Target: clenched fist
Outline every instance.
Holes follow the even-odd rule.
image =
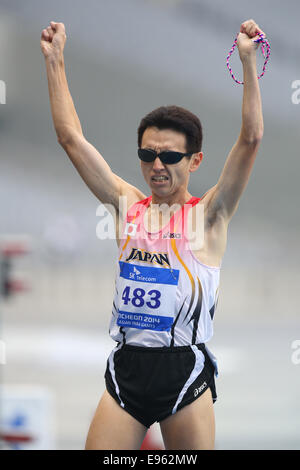
[[[42,31],[40,45],[41,43],[41,48],[45,58],[51,58],[56,59],[61,58],[66,40],[65,27],[63,23],[58,23],[51,21],[48,27]]]
[[[246,56],[250,55],[255,54],[256,49],[259,47],[259,43],[253,41],[259,38],[259,33],[263,33],[265,38],[265,34],[254,20],[250,19],[241,24],[240,31],[237,38],[237,45],[239,53],[241,59]]]

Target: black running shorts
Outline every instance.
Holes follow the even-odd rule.
[[[213,403],[217,399],[214,376],[215,367],[206,350],[204,343],[189,346],[169,347],[142,347],[127,345],[123,345],[119,343],[108,357],[105,375],[106,387],[111,396],[130,414],[145,426],[149,428],[155,421],[159,422],[197,399],[207,388],[211,389]]]

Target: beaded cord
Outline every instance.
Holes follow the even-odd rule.
[[[262,73],[258,76],[258,80],[259,79],[264,75],[266,67],[266,65],[269,59],[270,53],[270,45],[267,39],[265,38],[263,33],[259,33],[259,38],[255,40],[252,41],[254,42],[261,43],[261,49],[263,56],[265,59],[265,61],[263,66]],[[237,80],[234,75],[230,66],[229,65],[229,60],[237,44],[237,38],[239,33],[238,33],[235,39],[232,47],[227,57],[227,67],[234,81],[239,84],[244,84],[244,82]],[[266,47],[266,52],[265,50]]]

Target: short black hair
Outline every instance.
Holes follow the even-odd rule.
[[[159,129],[171,129],[183,133],[186,137],[186,153],[196,153],[201,151],[203,135],[202,134],[202,126],[198,117],[193,113],[182,107],[174,105],[169,106],[162,106],[155,109],[146,115],[141,121],[138,128],[138,146],[141,147],[142,138],[145,131],[148,127],[156,127]]]

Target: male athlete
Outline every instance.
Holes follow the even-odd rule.
[[[203,157],[201,150],[202,130],[200,120],[186,109],[176,106],[167,106],[156,109],[142,119],[138,131],[138,154],[142,172],[151,192],[149,197],[113,173],[106,161],[85,138],[69,91],[65,73],[63,51],[66,37],[64,24],[53,22],[41,33],[41,48],[45,58],[52,115],[58,141],[87,185],[101,202],[116,210],[116,238],[119,249],[118,268],[110,329],[110,335],[118,343],[108,358],[105,376],[106,389],[95,412],[86,441],[86,449],[139,449],[148,429],[155,421],[159,422],[166,449],[213,449],[215,436],[213,403],[217,399],[214,378],[217,373],[217,362],[205,345],[213,334],[212,323],[217,301],[221,261],[225,250],[228,224],[236,210],[241,196],[247,184],[263,134],[263,121],[261,100],[256,67],[257,34],[264,33],[252,19],[241,24],[237,45],[243,69],[243,82],[242,124],[238,138],[230,152],[217,184],[201,197],[193,197],[188,190],[189,176],[199,168]],[[197,232],[204,233],[203,244],[190,243],[192,230],[188,220],[192,220]],[[196,219],[196,208],[202,208],[203,219]],[[120,209],[120,196],[126,199],[125,209]],[[165,208],[178,207],[168,212]]]

